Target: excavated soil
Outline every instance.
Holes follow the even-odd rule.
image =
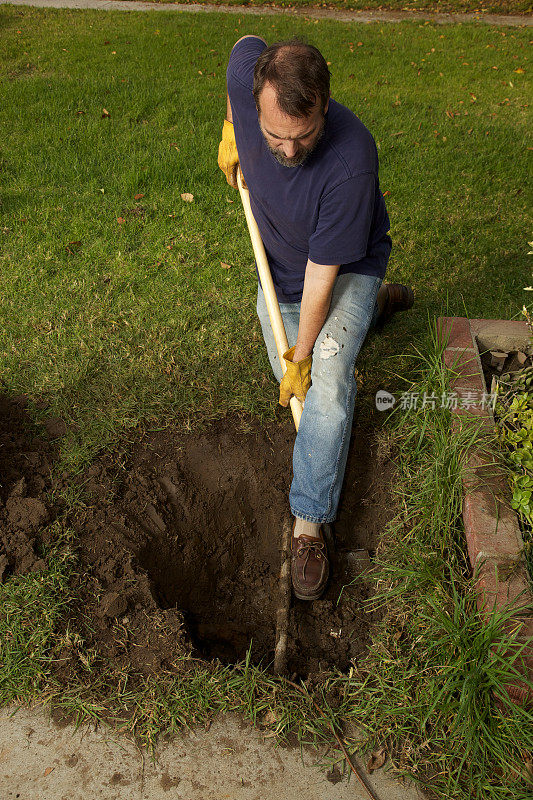
[[[62,643],[56,657],[57,676],[68,682],[79,665],[76,635],[84,640],[84,652],[95,653],[96,663],[110,665],[111,671],[132,670],[145,674],[171,670],[184,655],[230,663],[243,659],[251,645],[252,661],[267,664],[273,659],[282,519],[286,515],[294,431],[289,418],[270,428],[245,432],[236,417],[219,421],[199,435],[177,428],[144,433],[96,459],[79,479],[83,502],[67,515],[66,523],[73,531],[77,563],[70,583],[75,599],[58,641]],[[288,668],[302,677],[334,666],[344,670],[366,651],[372,617],[362,605],[372,588],[372,578],[361,574],[369,569],[382,529],[392,514],[389,486],[392,469],[387,459],[379,457],[373,431],[355,423],[339,518],[334,527],[335,545],[332,554],[332,578],[323,598],[312,603],[292,600]],[[44,429],[34,427],[22,398],[9,400],[0,397],[0,514],[1,534],[0,571],[7,577],[46,567],[43,557],[52,529],[50,523],[64,511],[56,500],[66,485],[50,476],[64,426],[60,420],[48,420]]]

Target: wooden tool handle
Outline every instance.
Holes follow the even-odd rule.
[[[251,208],[248,189],[243,186],[242,174],[239,167],[237,171],[237,181],[249,231],[263,291],[280,362],[283,373],[287,370],[283,355],[289,348],[285,330],[264,246]],[[303,409],[303,404],[293,395],[290,400],[290,405],[296,429],[298,431],[299,424]]]

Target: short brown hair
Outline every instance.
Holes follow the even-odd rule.
[[[319,100],[323,110],[330,96],[330,72],[323,56],[317,48],[296,37],[292,39],[272,44],[263,51],[257,60],[254,70],[253,94],[258,112],[260,111],[259,96],[266,83],[270,83],[276,92],[278,105],[283,112],[292,117],[308,117]]]

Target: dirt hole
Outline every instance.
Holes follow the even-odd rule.
[[[145,434],[139,441],[118,447],[95,461],[81,478],[85,501],[68,520],[76,533],[75,544],[79,560],[79,603],[68,626],[82,630],[85,643],[119,671],[127,666],[146,673],[172,668],[179,656],[189,652],[200,658],[232,663],[244,658],[251,646],[252,661],[267,664],[273,660],[281,521],[287,509],[294,432],[290,421],[270,430],[240,432],[235,418],[218,421],[200,436],[173,429]],[[372,431],[355,426],[338,521],[335,525],[336,549],[332,556],[332,578],[324,597],[312,603],[294,600],[291,611],[289,669],[303,676],[332,667],[345,669],[366,651],[373,617],[363,606],[372,582],[361,577],[392,510],[388,492],[389,464],[378,459]],[[13,487],[24,477],[25,459],[20,459],[10,477]],[[72,655],[65,651],[58,660],[67,668]],[[38,500],[41,483],[27,484]]]
[[[281,524],[287,505],[294,434],[290,421],[278,430],[238,433],[234,420],[224,420],[200,436],[170,431],[157,433],[135,446],[127,457],[112,453],[93,466],[87,489],[97,501],[84,514],[79,536],[92,551],[86,558],[106,565],[107,591],[121,594],[130,609],[136,593],[119,580],[121,562],[129,563],[149,578],[151,595],[160,610],[181,610],[195,654],[229,664],[244,658],[251,645],[252,661],[270,663],[273,657]],[[370,585],[359,574],[372,565],[367,556],[373,552],[391,508],[387,496],[387,469],[378,461],[368,432],[356,427],[338,522],[335,526],[336,551],[333,555],[333,577],[323,599],[310,603],[294,600],[291,615],[290,669],[300,674],[334,666],[344,669],[366,648],[372,616],[362,607]]]

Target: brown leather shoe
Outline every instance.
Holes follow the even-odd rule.
[[[387,290],[387,295],[384,307],[380,313],[376,324],[378,328],[382,328],[392,317],[398,311],[402,311],[410,309],[414,303],[414,294],[412,288],[398,283],[382,284]]]
[[[317,600],[324,591],[329,575],[329,565],[327,549],[322,530],[320,528],[320,538],[311,537],[306,535],[294,537],[294,529],[295,523],[293,523],[291,546],[291,577],[294,595],[299,599],[306,600]]]

